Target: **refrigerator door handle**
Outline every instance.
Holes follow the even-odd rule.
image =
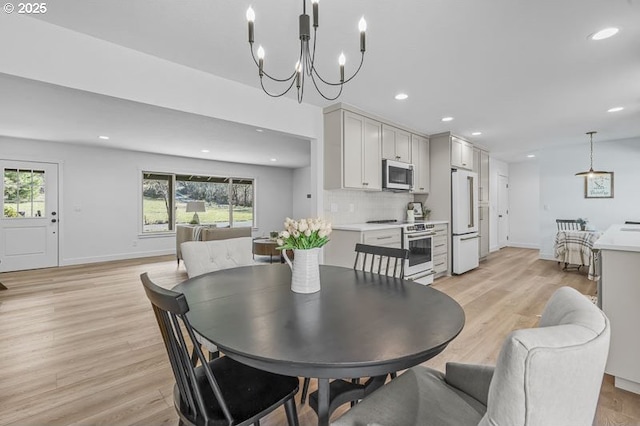
[[[468,228],[472,228],[475,226],[474,197],[474,190],[473,192],[474,187],[473,176],[467,176],[468,191],[469,197],[469,213],[468,215],[469,219]]]

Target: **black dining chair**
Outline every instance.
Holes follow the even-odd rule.
[[[409,257],[410,252],[406,249],[378,246],[357,243],[355,247],[356,257],[354,264],[354,269],[361,269],[362,271],[375,273],[383,275],[395,277],[403,279],[405,262]]]
[[[294,397],[300,387],[298,378],[284,376],[256,369],[240,363],[224,356],[210,360],[206,359],[195,337],[194,331],[186,315],[190,308],[184,295],[155,285],[144,272],[141,278],[146,294],[152,305],[165,345],[176,382],[174,389],[174,402],[181,424],[205,426],[232,425],[236,426],[254,424],[259,425],[259,420],[282,405],[284,405],[289,426],[298,426],[298,420]],[[189,346],[192,346],[200,365],[194,366],[189,355]]]
[[[410,252],[406,249],[369,245],[357,243],[355,247],[356,257],[353,269],[403,279],[405,262],[409,258]],[[386,377],[371,377],[362,385],[357,377],[349,381],[338,379],[331,382],[330,387],[330,394],[329,415],[341,405],[350,402],[352,406],[366,395],[367,390],[376,389],[377,385],[370,387],[371,381],[379,385],[383,385]],[[304,378],[301,403],[305,402],[310,382],[310,378]],[[310,398],[310,405],[317,413],[317,398],[314,392]],[[393,372],[390,377],[395,378],[397,373]]]

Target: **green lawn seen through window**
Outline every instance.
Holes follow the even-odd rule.
[[[163,224],[168,222],[166,206],[164,200],[144,197],[144,226]],[[201,224],[221,224],[228,225],[229,217],[229,205],[219,205],[212,203],[206,203],[206,212],[197,213]],[[253,208],[250,206],[246,207],[238,206],[234,206],[233,213],[234,224],[242,226],[242,223],[252,224],[253,218]],[[186,213],[186,202],[176,201],[176,223],[182,224],[191,222],[194,213]]]

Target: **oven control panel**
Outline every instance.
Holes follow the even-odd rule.
[[[420,232],[429,231],[434,229],[435,225],[431,224],[419,223],[409,225],[405,225],[405,230],[407,233],[416,232]]]

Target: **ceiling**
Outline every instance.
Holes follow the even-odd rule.
[[[494,0],[490,1],[462,0],[345,1],[323,0],[319,3],[320,19],[317,60],[321,74],[337,76],[337,57],[342,50],[347,57],[346,74],[356,66],[359,51],[357,22],[363,14],[367,20],[367,53],[362,71],[345,89],[339,100],[426,134],[452,131],[490,149],[493,155],[506,161],[519,161],[537,150],[556,144],[588,143],[585,131],[598,130],[596,140],[603,141],[640,136],[640,0]],[[213,0],[170,1],[166,0],[67,0],[59,2],[38,18],[60,26],[255,87],[260,85],[249,50],[245,12],[251,1]],[[203,142],[219,143],[239,136],[269,138],[241,125],[235,135],[234,124],[110,98],[101,102],[91,94],[76,92],[68,94],[64,105],[97,130],[101,120],[83,107],[83,102],[100,102],[120,125],[111,133],[121,132],[124,144],[133,149],[169,152],[170,139],[179,138],[191,151],[180,155],[204,157],[199,151]],[[266,49],[265,67],[270,74],[281,75],[290,73],[297,56],[297,18],[302,8],[300,0],[254,1],[256,42]],[[60,129],[56,137],[73,140],[78,119],[65,129],[64,117],[49,117],[44,125],[28,126],[16,114],[9,120],[2,118],[3,127],[12,126],[14,134],[48,139],[49,126]],[[620,28],[619,34],[607,40],[591,41],[587,36],[610,25]],[[304,101],[319,106],[330,105],[307,87]],[[2,92],[17,81],[3,76],[0,80]],[[61,106],[41,106],[40,112],[49,115]],[[410,95],[406,101],[396,101],[393,96],[400,91]],[[34,89],[50,92],[58,89],[35,84]],[[223,151],[211,149],[211,157],[222,159]],[[625,110],[608,114],[607,109],[621,105]],[[277,135],[287,143],[296,139],[288,135]],[[449,115],[455,119],[447,124],[440,119]],[[166,125],[149,135],[149,128]],[[144,120],[126,120],[137,114]],[[246,158],[227,161],[254,162]],[[483,132],[481,136],[470,136],[475,131]]]
[[[310,158],[310,144],[308,140],[267,130],[258,133],[255,127],[87,92],[21,78],[0,73],[0,92],[4,101],[0,101],[0,127],[2,134],[13,137],[73,143],[179,156],[291,168],[308,167]],[[99,139],[100,135],[108,136],[109,140]]]

